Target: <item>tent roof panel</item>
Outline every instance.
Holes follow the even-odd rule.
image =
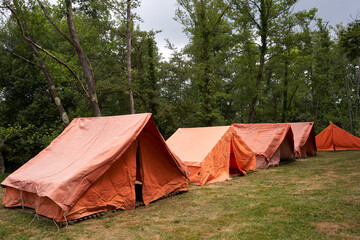
[[[288,133],[291,129],[290,124],[284,123],[274,123],[276,124],[268,123],[258,123],[256,124],[234,124],[232,125],[237,133],[256,155],[262,155],[269,159],[272,157]]]
[[[176,155],[184,162],[188,165],[195,166],[200,166],[201,163],[214,147],[216,144],[228,130],[230,126],[222,126],[218,127],[212,127],[190,128],[179,128],[166,142],[173,153]]]

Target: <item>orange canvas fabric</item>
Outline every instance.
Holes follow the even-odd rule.
[[[256,155],[256,160],[257,168],[266,168],[272,166],[278,166],[281,160],[289,159],[290,160],[294,159],[294,144],[293,135],[290,124],[285,123],[283,124],[259,123],[257,124],[232,124],[233,129],[236,131],[237,135],[241,137],[244,141]]]
[[[232,148],[237,169],[243,174],[250,170],[256,170],[256,166],[255,155],[239,136],[236,136],[234,130],[228,126],[222,126],[218,127],[186,128],[179,128],[166,142],[173,153],[179,157],[179,159],[185,163],[189,169],[190,173],[190,183],[197,185],[201,185],[228,180],[229,178],[229,173],[231,150]]]
[[[360,150],[360,139],[353,135],[338,127],[334,124],[331,124],[316,136],[316,143],[318,151],[328,151],[349,150]]]
[[[143,186],[142,190],[143,200],[146,205],[155,200],[174,191],[187,191],[189,174],[185,165],[174,155],[170,152],[164,140],[155,125],[151,114],[136,114],[120,116],[74,119],[68,127],[46,148],[16,171],[7,177],[1,184],[7,188],[2,204],[7,207],[19,206],[23,205],[34,209],[40,214],[54,219],[59,222],[89,215],[97,212],[120,208],[125,209],[132,209],[135,205],[136,162],[139,161]]]
[[[298,157],[306,157],[316,155],[315,133],[314,127],[314,123],[312,122],[299,122],[295,123],[290,123],[293,132],[294,138],[295,156]]]

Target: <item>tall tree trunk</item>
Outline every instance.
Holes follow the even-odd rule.
[[[249,119],[249,123],[253,123],[255,118],[256,107],[258,99],[260,92],[260,87],[263,77],[264,66],[265,62],[266,46],[267,45],[263,45],[262,47],[261,45],[260,59],[260,63],[258,73],[256,80],[255,90],[255,94],[252,100],[250,110]],[[263,36],[260,37],[263,39]],[[265,38],[266,40],[266,35]]]
[[[316,122],[318,119],[318,114],[319,100],[314,100],[314,120],[312,121]]]
[[[3,158],[2,151],[4,144],[4,142],[2,141],[0,141],[0,175],[4,174],[5,170],[4,160]]]
[[[151,84],[151,88],[149,94],[149,108],[151,112],[155,115],[157,114],[157,105],[158,107],[155,97],[156,99],[157,91],[156,71],[155,65],[154,46],[154,42],[153,38],[149,38],[148,37],[147,42],[149,61],[149,73],[148,78]]]
[[[340,112],[338,107],[337,106],[337,100],[334,89],[333,84],[333,83],[330,79],[329,82],[329,83],[331,91],[332,98],[334,106],[334,107],[339,118],[341,122],[342,127],[344,126],[342,118],[342,114]],[[327,79],[329,79],[329,76],[327,74]]]
[[[347,76],[345,74],[344,78],[344,82],[346,91],[346,97],[348,110],[349,120],[350,128],[350,132],[353,133],[353,124],[351,110],[351,105],[349,97],[349,85],[347,80]]]
[[[72,6],[72,1],[70,0],[65,0],[66,6],[67,19],[69,30],[69,32],[79,60],[84,72],[84,76],[87,82],[87,87],[90,94],[91,100],[90,98],[93,115],[93,116],[98,117],[96,116],[101,116],[101,112],[99,106],[95,88],[95,81],[93,73],[89,62],[87,57],[80,44],[76,31],[73,17]]]
[[[288,95],[288,61],[286,58],[285,63],[285,70],[283,86],[284,87],[283,92],[283,104],[282,115],[281,122],[285,122],[287,121],[287,117]]]
[[[36,47],[29,43],[29,45],[32,49],[35,55],[38,59],[38,62],[40,66],[45,78],[47,81],[50,91],[52,97],[54,102],[55,102],[57,108],[63,122],[65,126],[68,126],[70,122],[67,114],[62,104],[59,96],[56,89],[51,77],[51,76],[45,63],[42,61],[41,56],[39,52]]]
[[[315,87],[314,78],[314,66],[313,61],[310,66],[309,72],[310,80],[310,96],[311,102],[308,104],[310,104],[309,111],[312,112],[313,117],[313,121],[316,122],[318,114],[318,100],[316,97],[315,90],[314,85]],[[311,103],[312,101],[312,105]],[[311,108],[312,106],[312,110]]]
[[[31,62],[24,58],[18,55],[13,53],[15,56],[20,57],[20,58],[41,68],[42,71],[46,80],[47,80],[50,91],[52,98],[56,105],[59,112],[61,118],[65,126],[69,126],[69,119],[67,114],[62,104],[58,94],[51,78],[51,76],[45,64],[41,59],[41,55],[38,49],[39,46],[34,43],[31,38],[29,34],[27,34],[28,30],[27,23],[23,20],[22,22],[20,19],[17,15],[15,11],[9,6],[5,6],[6,8],[10,10],[17,21],[17,23],[21,31],[22,35],[22,36],[26,41],[31,49],[38,60],[39,65]]]
[[[127,27],[127,40],[126,44],[127,50],[127,77],[129,94],[129,98],[130,110],[131,114],[135,114],[134,101],[132,87],[131,65],[131,0],[127,0],[127,21],[126,19]]]
[[[39,51],[34,45],[29,42],[28,43],[29,47],[31,48],[33,52],[37,59],[45,78],[47,81],[50,91],[52,98],[55,103],[61,118],[65,126],[68,126],[70,122],[67,114],[61,102],[61,100],[58,94],[50,74],[46,65],[42,60],[41,55]],[[27,31],[27,24],[24,22],[22,22],[25,31]],[[31,37],[28,35],[27,37],[31,40]]]
[[[309,92],[305,91],[305,113],[307,116],[308,108],[308,93]],[[308,82],[308,81],[305,80],[306,82],[307,87],[309,85]]]
[[[250,110],[249,119],[249,123],[253,123],[255,119],[255,116],[257,103],[261,89],[260,88],[263,77],[264,68],[265,62],[265,57],[267,50],[268,27],[267,11],[269,11],[266,4],[264,0],[261,0],[260,5],[260,37],[261,41],[260,52],[260,61],[258,73],[256,80],[255,90],[255,94],[252,100]]]
[[[277,104],[278,106],[277,101],[277,97],[275,94],[273,97],[274,103],[273,107],[274,106],[273,110],[274,108],[274,121],[275,123],[279,120],[277,120],[278,116],[277,111]]]
[[[358,64],[358,76],[356,89],[356,93],[355,110],[355,115],[354,128],[356,131],[359,125],[358,111],[359,107],[359,95],[360,79],[360,59],[359,57]]]
[[[288,99],[288,104],[286,108],[287,110],[291,108],[290,107],[294,98],[294,97],[296,93],[299,88],[300,85],[297,85],[294,90],[291,96],[290,97],[289,101]]]
[[[210,33],[207,28],[206,23],[206,16],[205,3],[201,1],[201,11],[199,15],[199,26],[201,30],[201,37],[203,42],[201,52],[201,58],[200,62],[204,64],[202,76],[200,76],[202,79],[200,85],[201,92],[204,96],[203,103],[204,112],[206,116],[205,119],[205,126],[212,126],[214,119],[212,115],[212,111],[213,111],[212,107],[211,84],[211,80],[209,63],[210,57],[209,58],[210,40]]]

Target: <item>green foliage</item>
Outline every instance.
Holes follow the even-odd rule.
[[[159,93],[159,105],[156,117],[157,122],[160,130],[166,139],[172,135],[179,127],[191,127],[198,126],[200,123],[196,116],[198,108],[197,104],[194,100],[196,97],[196,92],[193,87],[190,79],[191,73],[191,69],[188,62],[182,54],[169,43],[169,48],[173,50],[172,56],[169,62],[161,62],[159,66],[159,73],[158,71],[159,81],[158,85]]]
[[[197,116],[201,125],[212,126],[220,117],[219,100],[220,93],[222,88],[221,75],[226,72],[226,68],[223,64],[219,64],[227,61],[227,54],[224,52],[231,47],[229,44],[231,29],[229,23],[224,16],[229,9],[223,0],[210,0],[204,1],[192,0],[178,0],[180,7],[176,12],[177,20],[184,25],[185,31],[190,38],[190,42],[185,49],[185,53],[191,57],[193,73],[191,77],[192,84],[198,92],[197,96],[198,108]]]
[[[7,173],[3,174],[0,174],[0,184],[4,179],[5,181],[5,178],[10,174],[5,174]]]
[[[347,27],[341,30],[340,35],[340,45],[345,48],[346,53],[347,51],[347,55],[350,59],[354,59],[356,60],[359,58],[360,54],[360,48],[359,50],[360,42],[360,20],[356,20],[354,21],[349,23]]]
[[[59,135],[62,129],[42,129],[30,124],[25,127],[21,127],[20,125],[16,125],[12,126],[10,125],[6,128],[0,128],[0,140],[4,141],[4,145],[2,149],[2,154],[5,159],[6,171],[10,172],[15,170],[19,166],[23,164],[33,157],[42,149],[48,145],[49,145],[52,140]],[[60,124],[57,126],[61,126]]]

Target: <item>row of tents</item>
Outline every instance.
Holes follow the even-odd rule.
[[[7,207],[26,207],[34,209],[36,213],[61,222],[77,219],[96,213],[118,209],[134,209],[137,201],[141,201],[146,205],[171,193],[188,191],[188,183],[202,185],[230,179],[230,174],[246,175],[248,171],[279,165],[280,161],[292,160],[296,157],[306,157],[315,155],[317,150],[360,150],[360,139],[348,133],[332,124],[315,138],[314,123],[242,124],[234,124],[230,126],[195,128],[179,128],[166,142],[156,127],[151,114],[136,114],[121,116],[74,119],[71,123],[50,145],[5,179],[1,184],[6,190],[2,204]]]

